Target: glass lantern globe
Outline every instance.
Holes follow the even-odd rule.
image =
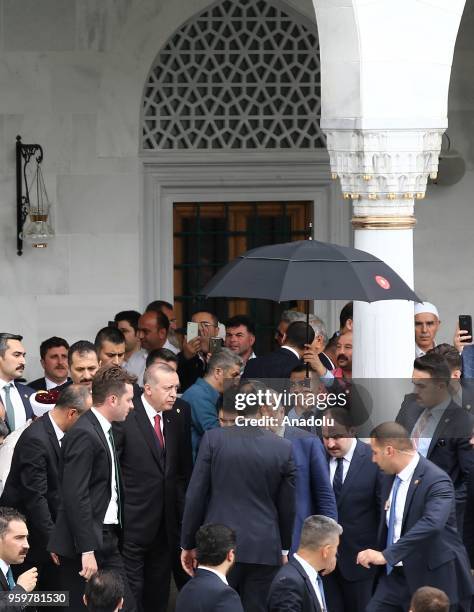
[[[50,214],[49,207],[45,210],[41,210],[33,208],[30,208],[28,214],[23,230],[23,239],[29,243],[33,248],[46,248],[49,240],[54,237],[54,232],[50,220]]]

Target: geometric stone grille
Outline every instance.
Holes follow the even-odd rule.
[[[175,32],[159,53],[147,80],[143,100],[142,147],[146,150],[181,149],[308,149],[325,147],[325,140],[320,128],[321,98],[319,46],[316,26],[310,22],[304,24],[291,17],[275,2],[263,0],[221,0],[189,20]]]

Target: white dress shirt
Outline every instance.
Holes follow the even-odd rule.
[[[148,353],[144,349],[140,349],[132,354],[128,360],[123,362],[122,367],[128,372],[133,375],[137,376],[137,381],[138,385],[143,386],[143,376],[145,369],[146,364],[146,360]]]
[[[224,584],[228,585],[228,582],[225,575],[221,573],[215,569],[214,568],[202,565],[199,565],[198,568],[199,569],[205,570],[210,572],[214,574],[220,578]]]
[[[53,418],[52,417],[50,412],[48,412],[47,415],[51,422],[57,438],[60,448],[62,444],[62,438],[64,437],[65,433],[65,432],[60,429]]]
[[[67,376],[62,382],[58,383],[57,383],[51,380],[47,377],[46,376],[44,377],[46,385],[46,390],[48,391],[58,386],[62,385],[68,381]]]
[[[309,579],[314,589],[320,605],[321,610],[325,611],[324,601],[321,593],[319,587],[318,580],[318,572],[305,560],[296,553],[294,553],[294,557],[300,564],[303,568]]]
[[[103,431],[108,445],[111,457],[111,496],[103,522],[105,524],[118,524],[118,502],[117,487],[115,471],[115,462],[113,450],[109,436],[109,432],[112,426],[110,422],[98,411],[93,406],[91,410],[98,420]]]
[[[141,399],[146,413],[154,430],[155,428],[155,416],[159,414],[161,418],[160,421],[160,427],[162,435],[164,440],[163,411],[158,412],[149,404],[145,398],[145,394],[142,394]]]
[[[176,347],[170,342],[168,338],[167,338],[162,348],[172,351],[173,353],[177,355],[179,353],[180,349]]]
[[[401,481],[398,490],[396,498],[395,511],[394,534],[393,543],[396,543],[400,538],[404,511],[408,490],[415,470],[421,456],[416,452],[410,462],[398,475]],[[393,486],[386,504],[386,523],[388,528],[392,500]],[[402,565],[402,562],[398,562],[397,566]]]
[[[343,469],[342,482],[343,484],[349,469],[351,461],[357,444],[357,439],[353,438],[350,449],[343,458]],[[337,466],[337,458],[331,457],[329,463],[330,477],[331,485],[332,485]]]
[[[15,417],[15,429],[18,429],[22,427],[26,424],[26,414],[25,409],[20,393],[14,383],[14,381],[5,382],[5,381],[0,379],[0,398],[3,405],[6,410],[5,393],[5,387],[10,384],[11,386],[9,394],[12,405],[13,405]]]

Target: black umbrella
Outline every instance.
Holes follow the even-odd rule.
[[[399,299],[420,302],[419,298],[394,270],[378,258],[364,251],[338,245],[311,240],[302,240],[293,242],[264,246],[253,249],[241,255],[221,269],[202,290],[203,295],[211,297],[258,298],[280,302],[298,299],[303,300],[326,300],[330,299],[345,300],[356,300],[368,302]]]

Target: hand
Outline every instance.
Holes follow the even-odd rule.
[[[281,563],[282,565],[286,565],[288,562],[288,555],[282,555],[281,558]]]
[[[54,552],[50,552],[50,555],[52,560],[55,565],[59,566],[60,564],[59,556],[55,553]]]
[[[192,577],[194,576],[194,571],[197,567],[196,549],[191,549],[189,550],[182,550],[181,555],[181,562],[183,569],[186,573]]]
[[[384,565],[387,563],[385,558],[381,552],[371,549],[367,549],[358,553],[356,562],[366,568],[369,569],[371,565]]]
[[[453,344],[460,354],[462,353],[464,346],[472,344],[472,337],[469,335],[467,330],[459,330],[459,324],[457,324],[453,340]],[[467,342],[463,342],[464,339],[469,341]]]
[[[24,588],[26,592],[30,592],[34,590],[36,586],[38,577],[38,571],[36,567],[33,567],[28,570],[20,575],[17,580],[17,584]]]
[[[183,344],[182,349],[184,356],[187,360],[192,359],[201,349],[201,340],[199,336],[187,342],[187,340],[183,340]]]
[[[326,375],[326,369],[322,363],[319,358],[319,352],[311,347],[311,345],[305,345],[305,351],[303,354],[303,361],[309,364],[310,368],[317,373],[320,377]]]
[[[98,568],[94,552],[89,552],[91,553],[86,553],[82,554],[82,571],[79,572],[79,575],[83,577],[87,581],[97,572]]]

